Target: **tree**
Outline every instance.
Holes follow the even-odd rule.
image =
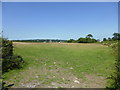
[[[88,38],[92,38],[94,36],[91,34],[89,34],[85,37]]]
[[[108,36],[108,41],[112,41],[113,40],[109,37]]]
[[[86,38],[81,38],[83,37],[79,38],[78,41],[77,39],[78,43],[86,43],[86,41],[87,43]]]
[[[103,38],[103,41],[107,41],[107,39],[105,38]]]
[[[71,39],[66,42],[71,43],[75,41],[74,39]]]
[[[113,36],[113,38],[111,39],[116,40],[120,40],[120,33],[114,33]]]
[[[80,43],[93,43],[97,42],[97,40],[92,38],[82,38],[82,37],[78,39],[77,42]]]

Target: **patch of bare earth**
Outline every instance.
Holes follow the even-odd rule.
[[[74,73],[67,69],[59,67],[59,65],[56,65],[58,64],[54,62],[54,64],[49,66],[45,66],[41,68],[30,67],[27,69],[21,72],[19,72],[19,74],[13,77],[13,78],[6,82],[9,83],[13,83],[16,85],[12,87],[15,88],[105,88],[106,81],[104,77],[91,74],[85,74],[85,79],[81,78],[78,78]]]

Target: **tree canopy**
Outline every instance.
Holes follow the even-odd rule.
[[[89,34],[85,37],[88,38],[92,38],[94,36],[91,34]]]

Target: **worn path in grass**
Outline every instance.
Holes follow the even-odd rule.
[[[17,70],[13,70],[4,74],[4,80],[8,83],[14,83],[15,85],[14,87],[19,87],[44,88],[53,88],[51,87],[58,88],[85,88],[104,88],[106,85],[106,77],[108,77],[113,71],[113,66],[115,59],[115,58],[112,54],[112,49],[106,46],[104,46],[100,44],[87,44],[67,43],[30,43],[14,42],[15,52],[16,54],[21,55],[26,63],[26,64],[23,69]]]

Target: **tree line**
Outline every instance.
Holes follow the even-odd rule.
[[[92,34],[88,34],[85,38],[82,37],[78,38],[78,40],[71,39],[66,42],[70,43],[94,43],[100,41],[95,39],[94,39]]]
[[[88,34],[87,36],[83,38],[84,37],[81,37],[76,40],[72,39],[66,41],[69,43],[95,43],[101,41],[99,39],[95,40],[97,39],[94,39],[92,34]],[[120,40],[120,33],[114,33],[112,38],[108,37],[109,38],[103,38],[102,42],[103,40],[103,42],[106,41],[113,41]]]
[[[52,39],[36,39],[22,40],[11,40],[14,42],[36,42],[47,43],[54,42],[59,43],[57,42],[61,43],[59,42],[73,43],[93,43],[100,42],[100,40],[98,39],[93,38],[93,35],[91,34],[87,34],[89,35],[85,35],[87,36],[83,38],[84,37],[81,37],[76,40],[72,39],[66,40]],[[120,33],[114,33],[112,38],[108,37],[109,38],[103,38],[102,42],[103,41],[113,41],[120,40]]]
[[[114,33],[112,38],[108,37],[109,38],[103,38],[103,41],[111,41],[120,40],[120,33]]]
[[[13,40],[11,41],[18,42],[39,42],[43,43],[56,42],[66,42],[66,40],[53,39],[31,39],[27,40]]]

